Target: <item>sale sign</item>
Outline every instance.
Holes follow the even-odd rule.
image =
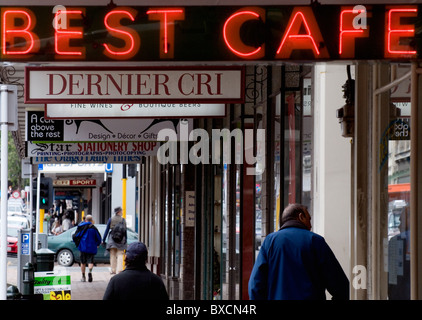
[[[71,277],[68,271],[64,270],[56,270],[58,271],[35,272],[34,283],[34,294],[42,294],[44,300],[71,300]]]

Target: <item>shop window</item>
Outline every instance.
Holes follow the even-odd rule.
[[[410,79],[405,81],[391,91],[391,100],[392,100],[389,125],[386,133],[388,136],[388,150],[387,154],[388,170],[388,202],[387,223],[388,259],[387,263],[388,267],[388,299],[393,300],[410,300],[410,242],[410,157],[411,153],[410,142],[410,99],[406,97],[409,91]],[[408,71],[410,68],[398,67],[397,73]],[[392,64],[392,68],[397,67]]]

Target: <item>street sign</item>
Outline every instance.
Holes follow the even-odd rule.
[[[28,232],[22,231],[21,236],[21,246],[20,251],[21,249],[21,255],[30,255],[30,235],[28,230]]]

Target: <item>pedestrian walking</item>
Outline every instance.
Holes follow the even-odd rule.
[[[326,289],[332,295],[332,299],[349,300],[349,281],[334,254],[322,236],[311,232],[311,217],[306,207],[300,204],[291,204],[284,209],[282,216],[282,225],[280,230],[270,234],[265,238],[253,268],[249,281],[249,297],[253,300],[326,300]]]
[[[110,254],[110,262],[111,274],[115,274],[121,272],[123,269],[124,255],[124,251],[127,246],[127,227],[125,219],[122,217],[123,211],[121,207],[116,207],[114,210],[114,216],[109,219],[103,237],[103,245],[106,244],[106,248]]]
[[[410,259],[410,207],[407,206],[402,209],[400,216],[399,233],[391,237],[388,243],[388,272],[389,270],[388,279],[388,300],[411,300]]]
[[[97,248],[101,243],[101,236],[97,228],[94,226],[92,216],[87,214],[86,218],[86,222],[80,223],[73,237],[73,239],[78,248],[80,252],[81,269],[82,275],[81,281],[84,282],[86,281],[85,273],[86,269],[86,265],[88,265],[88,281],[91,282],[93,281],[92,271],[94,266],[94,258],[97,252]]]
[[[146,263],[148,255],[147,249],[144,243],[140,242],[133,242],[128,247],[126,251],[126,259],[125,257],[126,266],[125,270],[111,278],[104,294],[103,300],[167,300],[169,299],[167,291],[161,278],[152,272],[146,267]]]

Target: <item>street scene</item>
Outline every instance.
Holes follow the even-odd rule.
[[[418,130],[422,103],[422,0],[408,2],[395,0],[369,1],[199,0],[162,1],[130,0],[76,0],[65,4],[58,1],[0,0],[0,128],[1,132],[0,191],[0,300],[68,300],[81,301],[136,300],[221,303],[240,302],[220,309],[184,307],[175,303],[162,311],[167,315],[233,314],[254,316],[256,301],[301,300],[381,301],[422,299],[422,204],[421,200],[422,139]]]

